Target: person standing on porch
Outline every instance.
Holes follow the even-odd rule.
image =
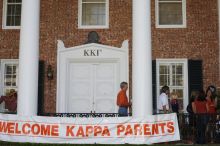
[[[0,104],[3,102],[5,102],[5,106],[6,112],[11,112],[13,113],[17,111],[17,92],[13,89],[12,88],[6,96],[1,96],[0,99]]]
[[[169,103],[168,99],[169,91],[170,91],[168,86],[163,86],[161,90],[161,93],[159,97],[158,98],[158,107],[159,113],[166,114],[169,112]]]
[[[170,95],[171,99],[170,103],[172,111],[173,112],[177,114],[179,114],[179,109],[178,96],[176,93],[171,93],[171,97]]]
[[[217,100],[216,93],[216,89],[215,87],[211,85],[211,86],[208,87],[206,91],[206,99],[207,103],[206,104],[207,112],[210,114],[215,114],[216,112],[217,101],[216,98]]]
[[[117,104],[119,107],[119,108],[118,112],[119,116],[128,116],[128,109],[131,105],[128,100],[128,98],[126,92],[128,88],[128,83],[126,82],[122,82],[120,85],[121,90],[119,92],[117,96]]]
[[[198,95],[197,100],[196,100],[192,103],[193,111],[196,115],[196,130],[197,132],[196,137],[197,135],[196,142],[198,144],[205,144],[206,142],[206,134],[205,136],[207,124],[208,122],[208,118],[206,114],[207,112],[206,104],[207,104],[205,97],[205,92],[202,90],[200,90]]]

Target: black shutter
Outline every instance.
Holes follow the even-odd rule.
[[[43,107],[44,103],[44,83],[45,67],[45,62],[41,60],[40,62],[39,60],[39,70],[38,85],[38,115],[41,115],[43,113],[44,109],[43,110],[44,106]]]
[[[153,103],[153,113],[155,114],[157,111],[157,101],[156,86],[156,60],[153,60],[152,63],[152,89],[153,101],[152,105]]]
[[[189,81],[188,82],[189,86],[188,84],[189,90],[189,98],[190,98],[192,90],[193,91],[198,91],[202,89],[203,89],[203,76],[202,61],[200,60],[188,60],[188,77]]]

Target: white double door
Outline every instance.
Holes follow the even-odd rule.
[[[117,111],[116,100],[116,96],[118,88],[117,82],[118,74],[117,63],[111,62],[100,63],[98,62],[84,62],[82,63],[70,63],[69,68],[69,81],[68,79],[69,85],[68,91],[67,108],[68,112],[71,113],[113,113]]]

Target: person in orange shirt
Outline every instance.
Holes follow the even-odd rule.
[[[128,88],[128,83],[126,82],[122,82],[120,85],[121,90],[119,92],[117,96],[117,104],[119,107],[119,108],[118,112],[119,116],[128,116],[128,109],[131,105],[128,100],[128,98],[126,94],[126,92]]]

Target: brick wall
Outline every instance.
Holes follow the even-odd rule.
[[[218,19],[217,0],[187,0],[187,28],[179,29],[161,29],[155,28],[155,19],[154,0],[152,0],[152,24],[153,58],[180,58],[199,59],[203,60],[204,66],[203,65],[204,83],[205,87],[212,83],[220,86],[218,78],[219,73],[218,64],[219,52],[218,45]],[[69,47],[83,44],[87,39],[88,32],[92,30],[78,29],[78,0],[41,0],[40,47],[40,59],[45,60],[46,65],[51,64],[55,72],[54,80],[48,81],[45,74],[45,87],[44,112],[55,112],[56,106],[56,66],[57,52],[56,41],[60,39],[64,41],[66,47]],[[101,40],[100,40],[103,44],[120,47],[122,42],[126,39],[132,40],[132,5],[131,0],[110,0],[110,25],[109,29],[100,29],[94,30],[99,33]],[[18,58],[19,36],[19,30],[4,30],[0,29],[0,58]],[[0,20],[2,15],[2,0],[0,0]],[[131,67],[131,51],[132,49],[130,40],[130,69]],[[131,70],[130,72],[130,78],[131,76]]]
[[[158,58],[181,58],[198,59],[203,60],[203,73],[204,77],[203,81],[204,83],[204,87],[206,87],[210,84],[220,85],[218,76],[219,74],[219,66],[218,31],[218,11],[217,0],[187,0],[187,28],[181,29],[155,29],[155,23],[154,10],[152,10],[153,41],[153,57]],[[154,3],[152,3],[152,7],[154,8]]]
[[[12,30],[8,29],[2,30],[2,26],[0,29],[0,59],[17,59],[18,57],[19,40],[19,30]],[[3,0],[0,0],[0,26],[4,25],[2,23],[3,7]]]

